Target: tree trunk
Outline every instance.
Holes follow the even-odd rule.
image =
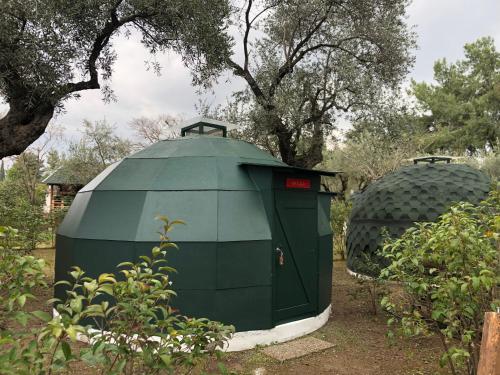
[[[346,197],[348,188],[349,178],[347,174],[343,174],[341,173],[337,175],[341,184],[341,189],[339,193],[339,198],[344,201],[346,200]]]
[[[310,142],[310,146],[299,155],[296,156],[294,165],[303,168],[311,169],[315,166],[323,161],[323,150],[324,142],[323,131],[318,124],[313,134]]]
[[[486,312],[484,322],[482,340],[480,351],[479,363],[477,371],[477,375],[483,375],[498,374],[500,370],[500,313],[490,312]]]
[[[271,133],[277,137],[278,143],[278,147],[279,151],[282,161],[289,165],[295,166],[295,161],[296,153],[295,146],[292,139],[292,133],[288,130],[279,117],[271,114],[269,114],[270,120],[270,125]]]
[[[8,112],[4,117],[0,119],[0,159],[12,155],[17,155],[25,151],[27,147],[37,140],[44,132],[54,113],[54,106],[49,103],[42,103],[34,106],[30,109],[26,110],[23,106],[10,102],[10,108]]]
[[[310,169],[323,161],[323,144],[324,146],[323,132],[321,128],[316,128],[311,140],[310,146],[298,155],[297,152],[297,144],[293,137],[293,132],[287,128],[280,117],[272,114],[273,113],[268,113],[269,128],[271,129],[271,134],[277,137],[279,150],[282,161],[291,166]]]

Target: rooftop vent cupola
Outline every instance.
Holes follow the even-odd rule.
[[[217,120],[202,117],[198,117],[193,119],[186,123],[184,127],[181,128],[181,135],[182,137],[194,135],[195,136],[218,136],[227,137],[227,131],[232,129],[236,127],[232,124]]]

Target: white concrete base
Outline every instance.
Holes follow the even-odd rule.
[[[222,350],[231,352],[251,349],[258,345],[266,345],[284,342],[306,335],[322,327],[329,319],[331,308],[330,304],[322,313],[314,317],[307,318],[282,324],[267,330],[259,330],[239,332],[235,333],[232,337],[226,344]],[[78,334],[76,339],[82,342],[89,343],[89,339],[86,335]],[[53,315],[57,316],[58,312],[53,308]],[[98,333],[98,330],[91,330],[92,333]],[[152,336],[151,341],[159,338]]]
[[[347,273],[352,276],[360,279],[367,280],[374,280],[374,278],[360,273],[357,273],[353,271],[346,267]]]
[[[268,345],[274,343],[279,343],[291,340],[308,334],[322,327],[329,319],[331,308],[330,304],[322,313],[314,317],[308,318],[279,325],[271,329],[239,332],[235,333],[225,346],[224,350],[229,352],[246,350],[251,349],[258,345]]]

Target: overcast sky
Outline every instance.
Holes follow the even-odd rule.
[[[79,134],[78,129],[84,119],[95,120],[105,119],[116,127],[119,133],[126,136],[132,134],[127,124],[132,118],[142,116],[156,116],[163,113],[178,115],[188,118],[196,116],[195,104],[201,99],[192,85],[188,69],[184,68],[178,56],[171,54],[157,57],[163,68],[160,78],[150,71],[146,71],[144,62],[148,57],[147,53],[135,39],[116,39],[115,44],[118,58],[114,68],[112,84],[118,102],[106,104],[102,102],[100,92],[95,90],[82,92],[81,99],[66,101],[66,112],[56,117],[53,121],[64,126],[68,134],[74,137]],[[500,0],[415,0],[408,10],[409,17],[408,23],[414,26],[418,36],[418,50],[415,51],[416,63],[409,77],[421,81],[432,81],[432,65],[436,59],[445,57],[449,62],[463,57],[463,45],[483,36],[494,36],[498,50],[500,47]],[[205,93],[201,98],[214,105],[225,102],[230,93],[245,86],[241,78],[233,78],[227,74],[219,79],[220,83],[213,88],[213,93]],[[0,110],[8,108],[0,104]]]

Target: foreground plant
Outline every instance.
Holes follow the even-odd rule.
[[[44,359],[38,342],[35,338],[34,333],[26,328],[29,320],[46,313],[38,311],[27,312],[25,306],[27,301],[34,298],[35,288],[48,287],[43,269],[45,265],[44,261],[29,255],[25,255],[17,248],[18,240],[18,230],[11,227],[0,225],[0,374],[40,374],[39,368]]]
[[[347,229],[347,221],[349,217],[352,207],[351,202],[340,199],[336,199],[332,201],[331,208],[330,221],[333,233],[334,256],[340,257],[340,259],[345,260],[347,251],[346,249]]]
[[[0,329],[4,330],[7,322],[13,318],[22,324],[26,324],[28,318],[26,313],[22,311],[27,299],[34,298],[33,293],[35,288],[47,286],[43,269],[45,264],[43,260],[36,258],[32,256],[22,255],[19,250],[15,248],[16,238],[19,232],[15,229],[7,226],[0,226]]]
[[[369,312],[373,315],[377,315],[382,299],[388,294],[389,290],[384,279],[379,277],[365,276],[380,273],[380,266],[376,259],[375,261],[372,256],[367,254],[362,254],[363,260],[363,264],[366,275],[360,274],[355,275],[354,278],[358,287],[350,291],[349,294],[353,299],[363,301],[369,309]]]
[[[392,324],[398,322],[403,333],[410,336],[437,333],[443,345],[443,354],[439,363],[443,366],[448,364],[452,373],[457,375],[464,367],[469,374],[476,374],[479,357],[484,313],[491,310],[495,311],[500,304],[498,297],[498,285],[500,285],[500,244],[500,193],[494,190],[489,199],[477,206],[467,203],[459,203],[454,206],[435,223],[421,223],[406,231],[400,239],[387,241],[381,253],[393,263],[380,273],[383,278],[402,282],[404,293],[403,301],[387,297],[382,300],[382,306],[392,315],[387,323]]]
[[[0,374],[50,374],[70,368],[71,362],[81,360],[95,368],[96,373],[107,374],[140,374],[187,373],[211,356],[218,356],[227,339],[231,336],[235,328],[205,319],[194,319],[177,314],[170,306],[170,298],[176,294],[170,287],[169,273],[176,271],[168,266],[165,257],[168,249],[177,246],[169,241],[168,233],[178,221],[170,221],[165,217],[159,217],[164,222],[160,245],[154,248],[150,256],[141,256],[137,263],[126,262],[119,265],[121,275],[103,274],[94,279],[86,276],[84,271],[75,266],[69,274],[72,281],[59,281],[58,285],[66,288],[67,297],[64,301],[53,299],[49,301],[57,312],[53,317],[43,312],[34,312],[32,315],[44,321],[44,325],[31,333],[32,337],[24,343],[16,342],[12,334],[9,341],[0,342],[1,354]],[[70,344],[78,339],[87,339],[90,345],[80,350],[74,350]]]

